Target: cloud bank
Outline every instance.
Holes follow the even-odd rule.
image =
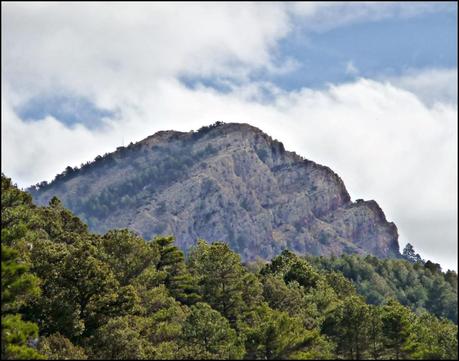
[[[401,245],[410,241],[422,255],[442,263],[443,267],[456,268],[457,234],[457,84],[457,69],[412,70],[399,77],[374,79],[359,78],[345,84],[332,84],[321,90],[305,88],[288,92],[269,82],[249,80],[256,71],[278,72],[287,71],[294,61],[284,54],[278,53],[276,45],[294,29],[298,18],[313,24],[321,18],[332,19],[340,5],[324,7],[313,4],[302,7],[277,3],[237,6],[232,4],[171,6],[166,4],[131,5],[119,3],[110,6],[100,3],[92,7],[79,4],[61,5],[10,4],[2,8],[2,170],[22,186],[51,179],[68,165],[76,166],[106,152],[112,151],[123,142],[138,141],[159,130],[170,129],[188,131],[216,121],[251,123],[283,142],[287,149],[330,167],[342,177],[353,199],[361,198],[378,200],[388,219],[398,224]],[[54,95],[83,98],[109,114],[68,125],[63,120],[49,116],[31,121],[20,118],[18,109],[37,97]],[[179,80],[184,76],[209,77],[226,85],[226,91],[201,83],[191,87]],[[375,20],[372,12],[366,8],[346,21]],[[410,14],[407,9],[387,5],[387,14]],[[92,121],[100,123],[97,127],[84,126]],[[89,118],[88,113],[81,111],[82,117]]]

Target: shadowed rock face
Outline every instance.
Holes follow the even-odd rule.
[[[359,201],[352,203],[341,178],[329,168],[304,159],[294,153],[285,151],[282,144],[250,125],[230,123],[204,127],[197,132],[164,131],[99,158],[78,170],[65,172],[49,185],[36,189],[29,189],[37,203],[45,204],[56,194],[64,204],[87,222],[92,230],[102,233],[112,228],[131,228],[147,239],[159,234],[174,234],[179,246],[186,250],[200,237],[209,241],[224,240],[247,261],[259,257],[269,259],[286,248],[302,253],[325,255],[348,253],[367,253],[382,257],[399,257],[398,233],[395,224],[387,221],[382,211],[375,201]]]

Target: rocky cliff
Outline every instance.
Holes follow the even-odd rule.
[[[94,231],[103,232],[112,228],[129,227],[147,239],[159,234],[174,234],[180,247],[185,250],[200,237],[209,241],[224,240],[247,261],[259,257],[268,259],[286,248],[302,253],[321,255],[348,253],[368,253],[381,257],[399,257],[397,227],[388,221],[375,201],[352,201],[340,177],[330,169],[285,150],[282,144],[251,125],[230,123],[203,127],[197,132],[162,131],[128,147],[122,147],[77,169],[68,168],[51,183],[28,189],[39,204],[46,204],[54,194],[69,208],[86,221]]]

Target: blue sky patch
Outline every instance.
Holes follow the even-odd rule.
[[[82,97],[76,97],[60,95],[48,96],[36,97],[31,99],[16,109],[17,115],[26,121],[36,121],[44,118],[47,116],[52,116],[64,124],[68,126],[77,124],[81,124],[91,129],[97,128],[103,124],[101,121],[104,117],[111,117],[114,113],[110,111],[99,108],[86,98]]]
[[[375,22],[354,23],[344,27],[339,27],[323,33],[307,33],[304,29],[300,29],[283,40],[280,44],[280,53],[295,58],[301,65],[297,70],[287,74],[272,77],[272,81],[282,88],[289,90],[304,87],[321,88],[327,83],[341,83],[351,80],[357,76],[372,78],[383,76],[396,76],[413,69],[432,68],[446,68],[457,67],[457,12],[440,12],[432,14],[426,14],[410,18],[391,18]],[[348,64],[352,64],[355,71],[350,71]]]
[[[251,72],[251,81],[269,81],[287,91],[303,88],[323,89],[330,83],[336,84],[352,81],[358,77],[377,78],[398,76],[413,70],[436,68],[457,68],[457,11],[442,11],[433,13],[427,13],[412,17],[394,17],[376,21],[368,21],[348,24],[323,32],[311,32],[305,24],[296,23],[293,31],[281,41],[276,49],[276,62],[280,62],[284,59],[293,59],[299,64],[294,70],[286,73],[275,74],[265,70]],[[185,85],[193,89],[199,84],[213,88],[220,92],[227,93],[230,89],[220,79],[188,76],[179,78]]]

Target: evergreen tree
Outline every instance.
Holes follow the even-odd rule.
[[[389,357],[398,360],[405,358],[406,354],[405,347],[409,336],[412,331],[412,327],[414,319],[414,315],[405,307],[401,305],[396,301],[391,299],[387,304],[382,307],[382,316],[381,314],[383,337],[383,343]]]
[[[368,342],[369,354],[372,359],[377,360],[381,358],[383,353],[384,348],[382,335],[382,331],[381,308],[378,306],[370,305],[369,309],[368,330]]]
[[[28,265],[19,263],[18,252],[12,248],[2,244],[1,247],[2,258],[1,269],[1,282],[2,288],[1,303],[1,322],[2,342],[1,359],[38,359],[43,358],[34,348],[30,347],[30,342],[34,341],[38,336],[38,326],[34,323],[23,320],[21,314],[17,313],[30,297],[39,295],[38,279],[28,272]]]
[[[45,357],[38,352],[34,347],[31,347],[38,337],[38,326],[34,323],[22,320],[22,316],[19,314],[7,314],[2,316],[1,320],[2,336],[2,347],[1,356],[2,360],[19,360],[44,359]]]
[[[423,312],[415,321],[412,325],[413,329],[410,333],[403,349],[409,353],[411,359],[436,360],[447,359],[454,360],[458,358],[457,337],[457,328],[450,321],[438,319],[431,314]]]
[[[241,359],[244,351],[242,346],[239,341],[236,332],[230,326],[229,322],[217,311],[212,309],[208,304],[202,303],[198,303],[195,305],[191,306],[191,312],[187,318],[183,327],[182,348],[181,356],[185,359]]]
[[[368,349],[368,340],[369,310],[368,305],[363,302],[362,298],[352,295],[343,299],[339,305],[327,318],[322,330],[331,337],[337,345],[336,353],[343,358],[348,359],[364,359]]]
[[[416,253],[413,246],[409,243],[407,243],[403,250],[402,255],[406,260],[412,263],[424,263],[424,262],[420,256],[420,255]]]
[[[315,331],[306,330],[300,317],[291,317],[287,313],[269,308],[266,304],[262,304],[261,306],[245,315],[239,326],[244,334],[246,351],[245,359],[260,359],[264,360],[285,359],[326,359],[331,357],[332,353],[332,345],[324,339]]]
[[[157,264],[158,271],[166,273],[164,283],[169,290],[172,296],[182,303],[189,305],[196,303],[200,298],[198,291],[197,279],[188,272],[184,259],[183,252],[173,245],[174,239],[173,237],[156,237],[153,242],[159,247],[159,260]]]
[[[243,299],[244,289],[244,270],[240,262],[240,257],[229,249],[228,245],[217,242],[210,245],[203,241],[199,241],[196,247],[191,250],[189,260],[190,269],[199,279],[199,283],[203,299],[233,323],[234,323],[244,307]]]
[[[40,279],[30,272],[29,254],[30,250],[27,239],[32,232],[28,228],[32,215],[33,204],[30,195],[19,190],[14,186],[9,178],[5,177],[2,172],[1,179],[1,262],[1,355],[1,359],[38,359],[45,358],[30,345],[38,338],[38,325],[34,323],[24,319],[23,309],[40,295]]]
[[[151,358],[153,351],[153,347],[143,335],[147,326],[147,320],[143,318],[130,316],[116,317],[109,320],[106,324],[101,326],[96,332],[91,342],[90,355],[92,359],[128,360],[145,359]]]
[[[157,249],[154,244],[149,244],[129,230],[115,230],[107,232],[102,238],[101,245],[106,255],[106,261],[110,266],[114,272],[115,276],[122,286],[127,285],[136,277],[142,273],[148,267],[153,267],[158,262],[159,256]]]

